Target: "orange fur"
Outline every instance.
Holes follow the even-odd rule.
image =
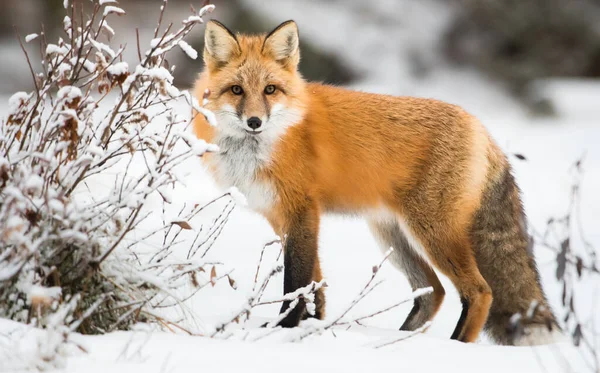
[[[295,120],[278,135],[270,146],[267,159],[246,176],[249,191],[259,188],[273,192],[267,204],[257,204],[256,210],[264,215],[278,234],[288,236],[285,249],[293,269],[286,273],[286,278],[303,277],[292,285],[303,286],[309,277],[321,280],[316,243],[320,213],[328,212],[371,215],[384,210],[405,222],[404,233],[425,261],[419,266],[435,289],[434,314],[444,297],[444,290],[428,262],[451,279],[469,308],[455,331],[455,337],[463,341],[475,341],[486,320],[493,293],[478,269],[470,233],[474,215],[479,210],[485,187],[509,167],[506,159],[479,122],[459,107],[435,100],[364,93],[316,83],[306,83],[297,71],[297,40],[293,40],[295,24],[285,23],[268,36],[233,35],[220,24],[211,21],[207,30],[207,47],[204,56],[207,67],[196,83],[196,96],[202,98],[206,89],[210,91],[206,108],[225,118],[233,114],[222,113],[223,108],[236,108],[239,122],[232,118],[233,128],[211,127],[201,115],[196,116],[193,127],[197,136],[209,142],[218,142],[224,131],[239,131],[251,141],[261,141],[262,134],[244,135],[245,125],[242,119],[250,117],[269,118],[269,111],[277,106]],[[220,183],[229,186],[223,158],[229,155],[207,155],[206,161]],[[236,95],[230,90],[234,84],[243,87],[244,95]],[[276,85],[275,94],[265,94],[266,85]],[[296,326],[300,313],[285,326]],[[321,292],[320,316],[324,313],[324,298]]]

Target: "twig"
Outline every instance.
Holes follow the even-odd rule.
[[[397,343],[411,338],[419,334],[426,332],[431,325],[431,321],[427,321],[425,324],[404,336],[399,338],[394,339],[390,341],[375,346],[376,349],[392,345]]]
[[[256,271],[254,279],[254,282],[252,290],[253,291],[255,290],[258,280],[258,278],[262,262],[264,253],[267,247],[278,243],[282,243],[280,239],[275,239],[264,244],[262,249]]]
[[[342,325],[346,324],[359,323],[365,319],[371,318],[389,311],[399,306],[412,301],[417,298],[422,296],[433,292],[433,287],[423,288],[417,289],[407,298],[392,305],[381,310],[371,313],[367,315],[356,318],[354,320],[345,322],[339,322],[335,325]]]
[[[36,76],[33,69],[30,58],[22,42],[19,34],[15,25],[14,27],[14,31],[15,33],[20,46],[24,54],[30,71],[37,95],[38,99],[40,96],[40,89],[38,85]]]

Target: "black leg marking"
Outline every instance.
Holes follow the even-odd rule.
[[[405,331],[409,331],[414,329],[412,326],[413,321],[416,317],[421,309],[421,301],[419,298],[415,298],[417,299],[414,299],[414,303],[412,308],[410,312],[405,321],[401,327],[400,330]]]
[[[467,317],[469,306],[469,302],[467,298],[461,297],[462,309],[462,311],[460,317],[453,333],[451,337],[451,339],[456,340],[458,339],[464,327],[465,322]]]
[[[284,294],[291,293],[302,287],[309,285],[311,282],[317,254],[318,217],[316,211],[306,210],[296,216],[291,222],[286,241],[284,245]],[[278,324],[283,327],[294,327],[298,325],[306,310],[304,299],[300,299],[296,307]],[[291,301],[287,301],[282,304],[280,312],[286,312],[291,305]]]

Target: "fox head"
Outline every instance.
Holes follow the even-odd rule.
[[[205,47],[203,56],[206,67],[205,71],[209,93],[206,107],[215,113],[218,123],[218,130],[229,136],[240,138],[246,137],[267,138],[279,137],[288,127],[302,121],[305,83],[297,70],[300,57],[298,28],[295,22],[291,21],[284,22],[268,34],[256,35],[236,35],[219,22],[213,20],[207,23],[205,34]]]

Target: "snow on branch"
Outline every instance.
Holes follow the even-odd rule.
[[[226,194],[227,202],[215,224],[207,230],[200,229],[190,247],[188,261],[171,264],[167,261],[180,233],[192,228],[188,221],[202,211],[203,206],[182,207],[176,224],[167,221],[152,234],[164,234],[163,245],[148,252],[132,252],[152,236],[133,233],[153,213],[148,201],[158,200],[170,205],[173,185],[183,182],[176,169],[181,163],[219,149],[189,134],[191,120],[173,108],[176,100],[186,100],[191,114],[194,110],[214,119],[212,113],[200,106],[190,94],[175,87],[166,53],[177,45],[192,57],[194,53],[184,39],[214,6],[208,5],[197,12],[176,31],[157,25],[157,34],[138,65],[131,66],[121,60],[123,48],[113,49],[109,39],[115,31],[107,24],[107,18],[127,14],[111,0],[97,0],[87,20],[75,15],[74,5],[65,0],[66,15],[63,25],[66,36],[51,44],[37,34],[25,36],[25,42],[39,40],[42,71],[34,72],[31,57],[19,39],[30,68],[35,89],[31,92],[17,92],[9,99],[9,112],[0,127],[0,316],[50,329],[88,333],[101,333],[116,329],[126,329],[137,322],[157,320],[155,307],[180,306],[185,298],[178,289],[192,281],[196,291],[225,277],[231,281],[228,272],[215,269],[222,264],[193,258],[195,252],[206,253],[219,235],[235,204],[231,193]],[[108,181],[111,186],[101,191],[94,189],[96,180]],[[66,341],[66,337],[57,339],[54,348]],[[166,1],[161,8],[160,19],[165,11]]]

